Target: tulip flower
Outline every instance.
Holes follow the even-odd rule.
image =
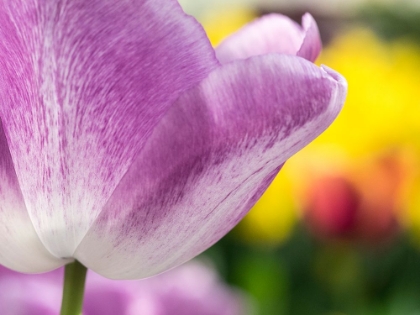
[[[214,270],[201,262],[190,262],[167,273],[149,279],[132,281],[115,281],[104,278],[90,271],[87,277],[85,302],[83,308],[83,315],[188,315],[242,315],[247,314],[245,309],[248,305],[245,295],[238,291],[223,284]],[[58,314],[60,308],[63,268],[50,272],[37,275],[30,275],[17,273],[0,266],[0,315],[53,315]]]
[[[339,74],[326,67],[318,67],[312,63],[321,47],[316,24],[310,15],[304,15],[303,28],[283,16],[271,15],[252,23],[229,38],[214,50],[200,25],[191,17],[186,15],[175,0],[91,0],[52,1],[2,0],[0,8],[0,115],[2,122],[0,136],[1,159],[0,264],[21,272],[44,272],[76,261],[80,265],[72,265],[65,277],[73,280],[86,267],[106,277],[114,279],[131,279],[148,277],[172,268],[192,258],[216,242],[242,218],[266,189],[285,161],[325,130],[340,112],[346,93],[346,82]]]

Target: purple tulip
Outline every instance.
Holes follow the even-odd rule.
[[[347,89],[345,80],[333,70],[312,64],[321,46],[316,24],[308,14],[303,17],[303,28],[283,16],[272,15],[251,24],[229,38],[214,51],[201,27],[192,17],[185,14],[175,0],[0,0],[0,167],[0,263],[20,272],[44,272],[77,260],[90,269],[109,278],[130,279],[151,276],[187,261],[213,244],[237,224],[262,194],[288,158],[309,143],[331,124],[342,107]]]
[[[83,311],[83,315],[224,315],[241,315],[246,314],[246,300],[242,294],[233,290],[222,283],[214,271],[201,263],[192,262],[154,278],[138,281],[115,281],[104,278],[92,272],[88,273]],[[0,315],[53,315],[58,314],[60,309],[63,269],[58,269],[52,272],[38,275],[28,275],[14,272],[0,266]]]

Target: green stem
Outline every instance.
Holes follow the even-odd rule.
[[[77,261],[72,263],[65,266],[64,285],[62,303],[60,315],[81,315],[83,302],[84,290],[87,268]]]

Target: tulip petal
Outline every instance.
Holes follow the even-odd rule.
[[[303,40],[300,47],[296,55],[302,57],[310,61],[315,62],[322,49],[322,44],[320,36],[319,30],[315,21],[312,16],[307,12],[302,18],[302,23],[304,35]]]
[[[96,272],[110,278],[130,279],[150,276],[187,261],[216,242],[242,218],[262,194],[287,159],[319,135],[334,119],[340,110],[345,98],[347,82],[338,74],[325,68],[319,68],[305,59],[287,55],[273,54],[255,57],[230,63],[214,71],[196,87],[183,94],[171,108],[153,132],[146,145],[117,188],[106,206],[75,252],[75,258]]]
[[[281,53],[300,56],[313,62],[317,57],[321,50],[322,45],[318,29],[316,23],[311,15],[307,13],[302,17],[302,27],[287,17],[279,14],[270,14],[256,20],[243,27],[243,28],[226,39],[216,48],[216,54],[219,61],[223,64],[239,59],[245,59],[252,56],[261,55],[272,53]]]
[[[70,257],[136,156],[157,123],[181,92],[197,84],[219,65],[212,48],[202,28],[193,18],[186,15],[175,0],[134,0],[126,1],[104,0],[76,0],[52,1],[5,0],[0,2],[0,112],[9,148],[24,202],[35,229],[46,248],[57,257]]]
[[[54,257],[46,249],[40,241],[37,235],[30,219],[22,197],[5,136],[1,122],[0,123],[0,264],[4,265],[22,272],[41,272],[56,268],[68,262]],[[0,270],[6,270],[5,268],[1,268]]]

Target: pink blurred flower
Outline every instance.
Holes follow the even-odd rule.
[[[83,315],[208,315],[245,315],[245,300],[244,296],[221,282],[214,270],[198,262],[192,262],[150,279],[131,281],[118,281],[106,279],[99,275],[89,271],[86,286]],[[34,275],[28,275],[15,272],[0,266],[0,315],[55,315],[59,313],[61,300],[63,273],[62,268],[49,273]]]

